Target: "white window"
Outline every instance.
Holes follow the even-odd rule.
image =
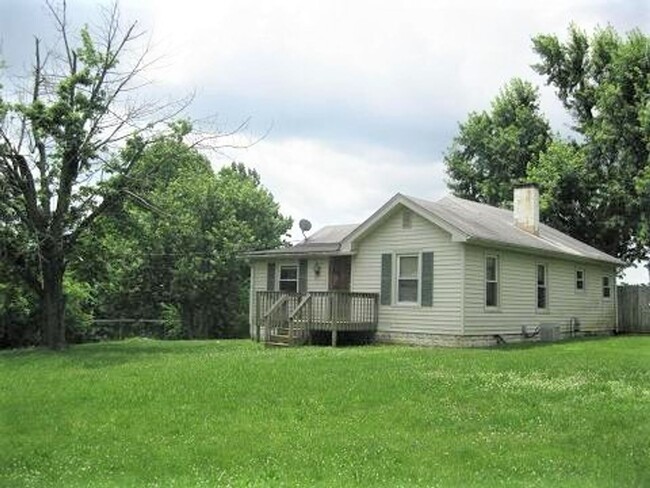
[[[397,294],[399,303],[417,303],[419,282],[419,257],[416,255],[402,255],[397,258],[398,264]]]
[[[294,265],[289,266],[280,266],[279,287],[279,291],[290,293],[297,293],[298,285],[298,267]]]
[[[585,274],[583,269],[579,269],[577,270],[576,271],[576,277],[575,286],[577,291],[584,291],[585,287]]]
[[[498,307],[499,303],[498,280],[498,257],[493,255],[485,257],[485,307]]]
[[[547,274],[547,269],[546,265],[538,264],[537,267],[537,309],[547,309],[548,303],[547,289],[548,289],[547,283],[548,279]]]
[[[611,298],[611,290],[610,277],[608,276],[603,276],[602,279],[602,294],[603,298]]]

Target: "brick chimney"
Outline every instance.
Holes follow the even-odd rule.
[[[514,222],[516,226],[525,231],[538,236],[539,230],[539,189],[537,183],[524,183],[515,185],[513,202],[514,208]]]

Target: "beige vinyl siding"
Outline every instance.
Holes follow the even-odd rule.
[[[254,336],[255,330],[254,322],[256,310],[256,292],[266,290],[267,268],[267,261],[256,261],[258,260],[250,262],[251,272],[251,284],[249,304],[249,331],[252,338]]]
[[[275,288],[277,291],[279,281],[280,267],[284,265],[298,265],[299,260],[286,259],[268,260],[256,260],[251,262],[251,292],[249,302],[249,321],[251,334],[253,334],[254,328],[253,324],[256,307],[256,291],[267,291],[267,266],[270,261],[276,263],[275,278]],[[316,259],[308,259],[308,291],[328,291],[329,258],[325,257],[321,257]],[[320,265],[320,274],[317,276],[314,270],[317,261]]]
[[[254,317],[255,311],[254,307],[255,301],[255,265],[250,265],[249,284],[249,336],[252,337],[254,336]]]
[[[254,292],[267,290],[267,266],[269,262],[275,263],[275,289],[278,289],[280,270],[281,266],[293,265],[298,266],[300,261],[296,259],[288,259],[269,260],[256,260],[251,263],[251,276]],[[321,257],[316,259],[308,259],[308,277],[307,279],[308,291],[327,291],[328,287],[329,257]],[[317,261],[320,265],[320,274],[317,276],[314,270]]]
[[[307,291],[328,291],[329,258],[325,257],[326,258],[308,258]],[[276,266],[275,286],[277,291],[279,288],[279,279],[281,266],[299,266],[300,259],[280,259],[272,261],[264,261],[264,266],[265,270],[268,262],[275,262]],[[321,268],[319,276],[316,276],[314,269],[316,262],[319,262]],[[263,282],[261,290],[266,290],[266,281]],[[263,274],[266,280],[266,270]]]
[[[325,257],[324,258],[308,259],[308,277],[307,282],[308,291],[328,291],[329,258]],[[319,263],[320,267],[320,274],[317,276],[314,270],[316,263]]]
[[[392,305],[380,305],[378,330],[386,332],[445,334],[461,334],[460,312],[461,298],[461,244],[452,242],[449,234],[416,214],[411,213],[411,227],[406,229],[402,228],[402,213],[398,207],[391,215],[372,232],[357,244],[352,260],[352,271],[351,288],[353,292],[364,292],[379,293],[381,282],[381,255],[386,253],[401,254],[413,253],[419,255],[419,266],[421,267],[421,253],[429,251],[434,252],[433,279],[433,307],[424,307],[417,305],[396,305],[397,293],[395,274],[397,270],[395,255],[393,259],[393,282]]]
[[[578,317],[582,331],[604,331],[613,330],[616,324],[615,283],[615,267],[604,264],[595,264],[538,256],[506,250],[491,249],[465,244],[464,330],[466,335],[497,334],[521,334],[522,325],[534,326],[544,323],[560,323],[567,332],[571,317]],[[499,255],[499,305],[496,310],[490,310],[485,307],[485,255]],[[536,308],[537,290],[537,264],[547,265],[547,308],[543,311]],[[602,299],[602,279],[604,275],[610,276],[613,291],[611,299]],[[577,269],[584,270],[585,290],[576,290],[576,273]]]
[[[253,285],[254,283],[253,290],[256,291],[262,291],[266,290],[267,280],[267,261],[255,261],[251,263],[252,272],[254,276]]]
[[[252,285],[251,294],[249,302],[249,325],[251,336],[254,334],[254,319],[256,311],[256,292],[261,291],[267,291],[267,267],[269,262],[273,262],[276,264],[275,271],[275,290],[278,290],[279,277],[281,265],[299,265],[297,260],[280,259],[278,260],[256,260],[251,262],[251,281]]]

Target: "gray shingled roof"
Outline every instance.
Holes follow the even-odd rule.
[[[285,248],[281,248],[272,250],[258,251],[248,253],[249,256],[284,255],[319,254],[330,254],[338,252],[340,248],[340,244],[354,229],[358,227],[358,224],[349,224],[347,225],[331,225],[323,227],[294,246]]]
[[[623,262],[595,248],[573,238],[545,224],[539,224],[539,235],[532,234],[521,229],[514,225],[514,219],[512,211],[451,196],[447,196],[435,202],[420,199],[407,196],[405,197],[455,227],[468,236],[469,240],[477,240],[488,241],[504,245],[535,249],[543,251],[568,255],[580,258],[592,259],[622,265]]]
[[[466,236],[468,242],[477,241],[495,245],[521,248],[566,255],[576,258],[589,259],[620,265],[626,264],[621,261],[544,224],[540,224],[538,235],[531,234],[515,226],[512,211],[451,196],[447,196],[435,202],[398,194],[388,202],[396,204],[400,198],[405,199],[432,216],[445,222]],[[293,247],[247,253],[250,257],[277,256],[287,255],[292,256],[321,254],[325,255],[336,254],[340,250],[342,241],[360,226],[356,224],[349,225],[332,225],[324,227]],[[359,236],[352,236],[353,241]]]
[[[342,240],[350,234],[353,230],[357,228],[359,224],[349,224],[345,225],[330,225],[322,228],[295,246],[295,247],[302,246],[309,246],[317,244],[334,244],[332,243],[340,244]]]

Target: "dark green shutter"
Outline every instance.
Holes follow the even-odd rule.
[[[421,295],[421,306],[431,307],[433,304],[433,252],[424,252],[422,255],[422,272]]]
[[[306,294],[308,287],[308,261],[305,259],[299,261],[298,286],[298,292],[301,294]]]
[[[275,263],[268,263],[267,266],[267,291],[275,291]]]
[[[392,254],[382,254],[381,259],[381,276],[380,299],[381,305],[390,305],[392,301]]]

